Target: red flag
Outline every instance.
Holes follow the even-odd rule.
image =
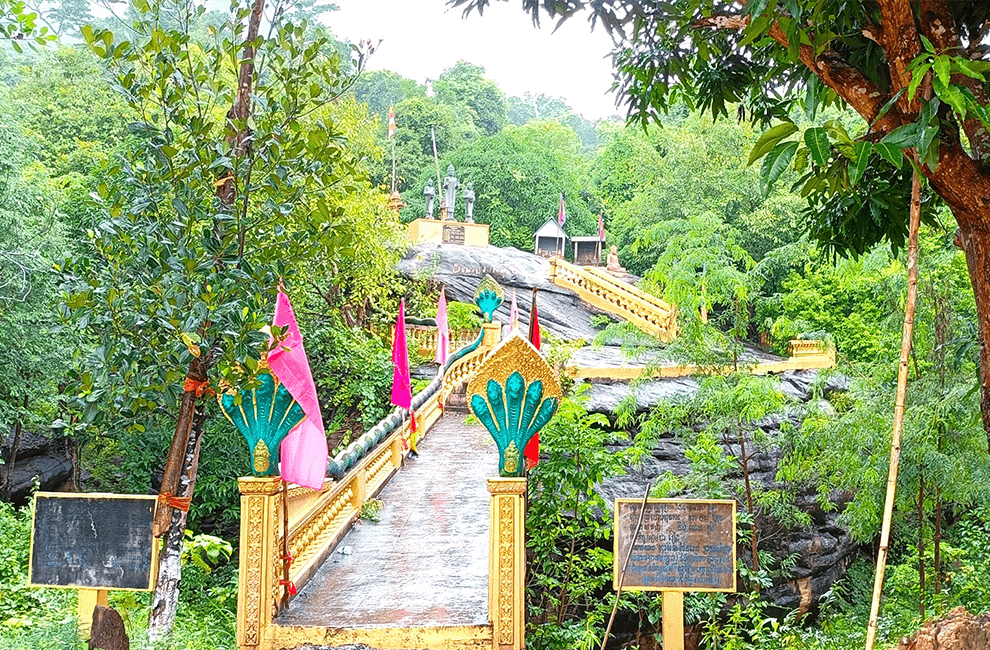
[[[397,126],[395,118],[394,109],[392,105],[389,109],[388,120],[388,139],[392,139],[397,131]]]
[[[603,220],[603,212],[600,212],[598,223],[598,232],[600,240],[604,241],[605,237],[604,227]]]
[[[537,350],[540,350],[541,342],[540,328],[538,320],[537,297],[537,291],[534,287],[532,297],[532,302],[530,320],[529,337],[530,341]],[[539,460],[539,433],[534,435],[526,446],[523,454],[527,464],[527,468],[531,468],[537,464]]]
[[[558,225],[562,227],[566,221],[567,217],[563,195],[561,192],[559,202]]]

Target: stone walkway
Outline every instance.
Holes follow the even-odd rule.
[[[485,480],[497,474],[498,453],[493,440],[482,426],[464,424],[465,415],[451,413],[442,418],[419,445],[419,458],[410,459],[378,496],[383,502],[381,522],[359,521],[276,621],[278,625],[340,627],[419,627],[487,624],[489,495]]]

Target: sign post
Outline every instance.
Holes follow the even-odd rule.
[[[662,592],[662,630],[664,650],[682,650],[684,637],[683,624],[683,591],[736,592],[735,549],[735,534],[736,502],[730,500],[616,499],[614,511],[614,559],[629,557],[620,586],[620,564],[614,560],[613,583],[615,589]]]
[[[154,588],[158,545],[153,535],[153,526],[157,497],[153,496],[95,493],[83,494],[39,492],[35,494],[28,578],[28,585],[79,589],[78,612],[80,633],[84,639],[90,633],[93,613],[97,605],[108,606],[108,590],[150,591]]]

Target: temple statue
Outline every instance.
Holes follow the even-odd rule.
[[[473,189],[473,183],[467,182],[465,190],[463,194],[465,202],[465,211],[466,217],[465,221],[468,223],[473,223],[473,207],[475,200],[475,193]]]
[[[432,182],[432,180],[428,180],[424,192],[426,204],[426,212],[425,217],[429,219],[433,219],[433,211],[435,192]]]
[[[458,180],[454,175],[454,168],[452,164],[448,166],[448,172],[444,182],[444,206],[446,209],[444,220],[454,220],[454,210],[456,198],[456,191],[459,186]]]
[[[620,265],[617,253],[617,247],[613,244],[610,248],[607,258],[606,265],[606,270],[611,273],[618,274],[626,274],[626,269]]]

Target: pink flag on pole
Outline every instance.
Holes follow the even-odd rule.
[[[437,331],[437,339],[435,360],[441,367],[441,375],[442,373],[442,368],[446,363],[449,355],[450,339],[447,315],[447,305],[445,295],[445,289],[441,288],[436,319]]]
[[[605,234],[603,220],[603,212],[600,213],[598,220],[598,233],[600,241],[604,241],[605,237]]]
[[[510,327],[510,331],[518,328],[519,318],[518,309],[516,299],[516,290],[513,288],[512,300],[511,298],[509,321]]]
[[[564,199],[563,195],[561,192],[559,201],[558,224],[559,226],[563,227],[565,223],[567,218]]]
[[[274,326],[286,327],[285,338],[277,346],[272,339],[269,344],[274,346],[268,354],[268,363],[272,372],[286,388],[306,414],[306,418],[290,432],[280,445],[282,479],[314,489],[322,489],[328,457],[328,448],[316,388],[309,366],[302,339],[288,296],[280,288],[275,309]]]
[[[411,381],[404,318],[404,298],[401,302],[394,335],[392,359],[394,365],[393,382],[391,397],[391,404],[407,410],[411,410]]]

